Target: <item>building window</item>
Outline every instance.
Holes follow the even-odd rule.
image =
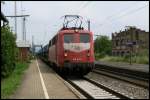
[[[118,46],[118,42],[120,41],[116,40],[116,46]]]
[[[139,40],[139,33],[140,32],[136,31],[136,40]]]

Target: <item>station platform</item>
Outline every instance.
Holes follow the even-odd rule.
[[[101,65],[110,66],[116,68],[125,69],[135,71],[146,73],[149,73],[149,65],[143,64],[131,64],[130,66],[130,63],[114,62],[109,62],[99,61],[95,61],[95,65]]]
[[[28,69],[25,72],[21,83],[15,92],[11,97],[10,95],[10,99],[78,99],[78,97],[64,84],[60,78],[58,78],[58,74],[57,74],[47,65],[40,60],[38,59],[36,60],[32,60],[31,64],[30,64]]]

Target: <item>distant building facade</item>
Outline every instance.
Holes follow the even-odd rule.
[[[16,43],[19,50],[18,59],[22,61],[26,61],[29,60],[30,46],[30,44],[26,41],[17,41]]]
[[[122,56],[127,55],[130,53],[130,49],[132,53],[138,53],[143,51],[141,50],[148,49],[149,49],[149,32],[143,31],[145,30],[138,29],[135,27],[130,27],[127,29],[124,30],[126,31],[121,31],[118,33],[112,33],[112,55],[117,56]],[[130,45],[133,44],[132,46]]]

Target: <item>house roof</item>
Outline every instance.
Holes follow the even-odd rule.
[[[17,47],[30,47],[31,46],[29,42],[27,41],[23,41],[19,40],[21,41],[16,41]]]

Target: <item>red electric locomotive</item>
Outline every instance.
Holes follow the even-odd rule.
[[[64,74],[68,74],[70,73],[72,74],[77,73],[81,75],[85,75],[86,74],[92,70],[94,66],[94,46],[93,37],[93,33],[87,30],[86,30],[82,27],[81,26],[82,22],[81,18],[83,17],[76,15],[66,15],[63,17],[65,17],[64,21],[63,28],[59,30],[57,34],[49,41],[48,52],[48,60],[51,64],[56,65],[55,68],[61,72],[64,72]],[[75,23],[75,27],[68,27],[68,23],[73,21],[76,20]],[[75,19],[70,20],[66,19],[69,17],[69,18],[71,17]],[[78,25],[77,21],[79,22],[80,19],[80,24],[78,28],[77,23]]]

